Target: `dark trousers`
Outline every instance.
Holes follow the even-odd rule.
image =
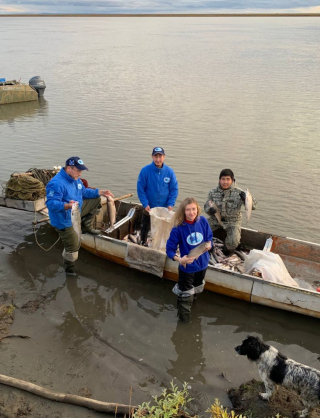
[[[191,310],[193,302],[198,294],[202,292],[204,287],[204,280],[206,272],[206,269],[197,272],[191,273],[187,273],[179,269],[178,290],[182,292],[189,292],[187,293],[181,293],[178,297],[177,301],[178,315],[179,319],[183,322],[189,322],[191,317]]]
[[[142,242],[146,242],[150,228],[150,216],[148,212],[144,210],[142,216],[140,227],[141,227],[141,240]]]
[[[206,272],[207,269],[202,270],[197,272],[189,273],[187,273],[179,269],[179,277],[178,284],[179,290],[184,291],[191,290],[189,289],[195,288],[195,293],[199,293],[201,292],[196,292],[196,288],[203,285],[204,280]]]

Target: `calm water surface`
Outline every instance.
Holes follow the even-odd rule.
[[[179,201],[193,194],[203,207],[209,189],[216,186],[221,168],[233,168],[239,187],[249,188],[258,201],[258,209],[253,213],[249,227],[315,242],[320,242],[319,176],[320,88],[320,19],[313,18],[1,18],[0,23],[1,48],[0,61],[0,76],[27,82],[32,76],[41,75],[47,84],[46,97],[39,102],[2,106],[0,112],[1,180],[7,180],[13,171],[26,171],[29,167],[47,168],[62,164],[70,155],[79,155],[91,170],[85,175],[91,185],[110,188],[116,196],[135,191],[137,176],[142,166],[149,163],[152,148],[157,145],[165,147],[168,164],[176,171],[180,188]],[[217,396],[227,404],[226,389],[256,375],[256,371],[243,359],[237,358],[233,348],[250,332],[257,333],[289,355],[314,367],[318,366],[319,325],[317,320],[248,304],[204,292],[200,305],[195,306],[193,324],[177,324],[174,296],[171,283],[97,259],[83,250],[80,255],[78,280],[66,282],[61,265],[61,244],[48,252],[41,251],[35,242],[31,227],[32,215],[9,210],[0,209],[2,254],[1,288],[5,290],[15,287],[19,295],[29,299],[42,292],[53,292],[47,310],[27,317],[20,314],[19,321],[34,337],[28,348],[12,341],[11,348],[18,355],[16,360],[11,359],[11,350],[3,352],[12,365],[2,372],[15,375],[17,370],[27,378],[53,385],[56,390],[71,390],[82,381],[90,387],[94,397],[111,401],[127,402],[130,384],[134,387],[134,402],[146,400],[175,377],[178,382],[189,381],[202,411]],[[48,248],[57,238],[50,227],[42,226],[39,231],[40,242]],[[28,359],[28,364],[20,368],[20,358]],[[222,371],[226,374],[231,383],[219,377]],[[58,371],[65,377],[59,380]]]

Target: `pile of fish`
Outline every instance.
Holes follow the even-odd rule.
[[[244,261],[247,254],[241,251],[234,251],[233,255],[227,256],[223,253],[222,248],[225,244],[220,239],[213,237],[213,249],[210,254],[209,265],[220,268],[241,273],[244,274]]]

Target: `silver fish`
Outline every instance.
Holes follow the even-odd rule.
[[[243,252],[235,250],[234,252],[241,260],[245,261],[246,257],[246,253],[245,255]]]
[[[219,263],[219,259],[217,255],[216,255],[214,251],[210,254],[210,259],[215,263]]]
[[[220,248],[215,248],[215,253],[219,256],[223,258],[227,258],[226,257]]]
[[[81,237],[81,216],[78,202],[76,202],[72,204],[71,213],[71,217],[72,225],[75,231],[78,236],[78,244],[80,243]]]
[[[116,221],[116,210],[114,200],[111,196],[108,196],[107,199],[107,205],[109,218],[110,224],[110,228],[111,226],[112,228]]]
[[[248,188],[247,190],[246,188],[245,193],[246,194],[245,201],[245,207],[247,223],[249,222],[251,215],[252,209],[252,205],[253,201],[252,196]]]
[[[210,206],[214,208],[216,212],[215,211],[215,216],[218,221],[218,223],[223,227],[221,228],[225,228],[224,224],[222,223],[221,214],[215,202],[214,202],[210,200],[209,203]]]
[[[236,269],[239,273],[244,274],[244,269],[243,265],[238,265],[237,264]]]
[[[207,251],[211,248],[211,243],[210,241],[208,242],[204,242],[199,245],[190,251],[187,257],[190,258],[196,258],[196,259]]]

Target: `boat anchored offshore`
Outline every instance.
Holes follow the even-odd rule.
[[[0,78],[0,105],[7,104],[23,102],[34,101],[43,96],[46,86],[44,80],[39,76],[35,76],[30,79],[28,84],[21,83],[20,81],[12,80],[8,81],[4,78]]]

